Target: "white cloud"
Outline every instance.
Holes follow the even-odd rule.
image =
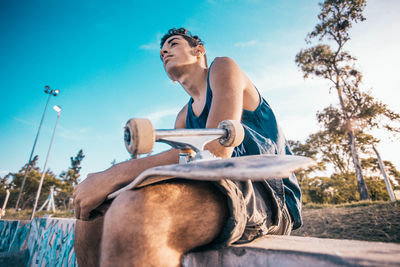
[[[234,46],[239,47],[248,47],[253,46],[258,43],[257,42],[256,40],[249,40],[251,41],[243,42],[239,42],[234,44]]]
[[[151,50],[149,51],[155,50],[159,50],[159,44],[154,42],[153,43],[143,44],[139,47],[140,49],[145,50]]]
[[[143,50],[154,51],[158,51],[160,48],[160,41],[163,35],[162,33],[158,32],[155,37],[154,41],[153,41],[149,43],[140,45],[139,48]]]
[[[68,129],[64,127],[60,126],[58,131],[58,135],[66,139],[73,140],[83,140],[88,130],[87,128],[73,129]]]
[[[180,110],[179,108],[167,108],[167,109],[156,111],[155,111],[151,113],[140,117],[145,117],[149,119],[153,124],[156,129],[159,125],[166,125],[164,124],[165,120],[166,120],[174,122],[176,117],[176,116]],[[168,123],[172,128],[174,125],[175,124]]]
[[[296,70],[294,66],[281,66],[275,65],[273,66],[268,66],[262,69],[256,70],[253,72],[248,72],[248,74],[251,78],[254,83],[261,92],[280,89],[280,88],[284,88],[293,86],[297,86],[300,84],[305,83],[300,72]]]
[[[25,125],[34,127],[38,127],[38,124],[31,122],[33,121],[29,121],[16,117],[13,118],[13,119],[18,122]]]
[[[281,116],[281,119],[279,120],[279,124],[285,134],[286,139],[294,140],[298,140],[305,141],[311,133],[318,131],[319,127],[316,121],[314,114],[303,114],[299,115],[295,114],[293,115],[285,116]]]

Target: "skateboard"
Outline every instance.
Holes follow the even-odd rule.
[[[174,164],[150,168],[141,173],[136,179],[126,186],[114,192],[108,196],[108,199],[113,199],[124,191],[138,188],[158,182],[176,178],[193,180],[212,181],[217,181],[225,179],[240,181],[252,180],[253,181],[261,181],[271,179],[277,179],[289,177],[293,172],[316,165],[312,159],[306,157],[290,155],[270,155],[270,154],[246,156],[226,159],[217,158],[208,151],[203,148],[209,142],[218,139],[221,145],[228,147],[234,147],[239,145],[243,141],[244,135],[244,130],[240,122],[231,120],[222,121],[216,129],[189,129],[155,130],[149,120],[145,119],[132,119],[127,122],[124,132],[124,139],[127,150],[134,156],[142,154],[150,153],[155,142],[163,142],[181,150],[179,164]]]

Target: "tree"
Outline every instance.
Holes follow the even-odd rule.
[[[3,204],[6,196],[6,191],[8,188],[8,176],[9,174],[5,175],[7,176],[1,177],[0,175],[0,205],[2,205],[2,202]]]
[[[332,136],[332,132],[324,131],[320,131],[311,135],[304,143],[297,141],[289,141],[292,151],[297,155],[311,157],[317,161],[319,167],[310,169],[304,171],[296,172],[303,196],[302,200],[304,204],[310,203],[333,204],[345,203],[360,200],[359,194],[353,192],[357,191],[357,180],[355,174],[350,168],[351,162],[351,157],[349,153],[345,135]],[[378,161],[375,157],[366,157],[370,151],[366,149],[369,145],[362,145],[369,142],[369,136],[358,135],[361,150],[363,154],[361,165],[365,173],[366,182],[372,200],[389,200],[389,195],[385,188],[385,183],[379,178],[380,172]],[[396,181],[400,181],[400,173],[390,161],[384,161],[385,169]],[[334,169],[334,173],[329,177],[310,177],[310,173],[319,170],[324,170],[325,168]]]
[[[81,165],[80,167],[82,161],[85,156],[82,149],[80,149],[75,157],[70,157],[71,165],[67,171],[60,174],[60,177],[65,181],[69,183],[74,186],[79,183],[78,182],[78,178],[81,176],[80,175],[79,173],[81,169]]]
[[[58,191],[56,200],[58,205],[62,205],[65,209],[69,209],[69,201],[73,194],[74,186],[78,184],[78,180],[80,176],[81,164],[82,161],[85,156],[82,149],[80,149],[75,157],[70,157],[71,165],[68,170],[61,173],[60,176],[62,183]]]
[[[305,170],[301,170],[296,172],[296,176],[300,183],[301,184],[303,180],[309,178],[309,174],[315,171],[320,170],[325,170],[326,166],[324,162],[320,161],[318,161],[317,156],[319,151],[314,147],[314,143],[310,142],[306,142],[304,145],[300,141],[288,140],[289,145],[293,153],[296,155],[312,158],[313,160],[317,162],[317,165],[306,169]]]
[[[325,0],[321,5],[321,13],[317,16],[320,21],[312,32],[307,35],[306,42],[310,45],[312,39],[316,38],[320,41],[327,41],[333,45],[321,44],[300,51],[296,56],[295,61],[304,73],[304,79],[313,76],[326,79],[332,83],[331,90],[336,90],[339,101],[339,107],[330,106],[317,115],[319,122],[323,124],[326,130],[318,134],[323,136],[336,137],[335,142],[346,136],[348,149],[342,151],[348,151],[351,157],[356,175],[358,188],[361,200],[369,199],[368,191],[364,177],[362,173],[359,155],[360,140],[364,141],[363,145],[373,144],[379,141],[370,136],[363,133],[364,129],[383,128],[390,131],[400,132],[400,127],[393,127],[392,123],[400,118],[400,115],[393,112],[384,104],[376,100],[367,92],[361,91],[360,87],[362,80],[362,75],[355,67],[356,58],[343,49],[345,45],[350,39],[349,30],[354,23],[365,20],[362,13],[366,5],[366,0]],[[330,158],[333,162],[335,159],[340,166],[339,161],[344,161],[337,158]],[[341,168],[342,173],[349,171]]]
[[[369,176],[374,177],[375,177],[379,176],[381,172],[379,166],[378,159],[374,157],[368,157],[370,158],[366,158],[362,159],[361,164],[363,168],[368,170],[369,172]],[[391,161],[386,161],[386,160],[382,162],[387,172],[393,179],[394,180],[390,180],[391,186],[395,188],[394,179],[399,185],[400,183],[400,173],[395,167]]]
[[[33,208],[33,206],[36,194],[42,173],[41,173],[39,168],[34,163],[27,174],[26,182],[24,186],[24,190],[21,196],[19,208],[23,209]],[[6,184],[6,188],[10,190],[10,194],[9,205],[15,204],[17,200],[17,196],[22,183],[23,178],[25,173],[25,166],[17,173],[10,173],[7,178]],[[45,201],[50,191],[50,187],[54,185],[58,189],[61,185],[61,181],[57,179],[55,175],[51,170],[47,170],[45,175],[41,193],[39,200],[39,204]]]

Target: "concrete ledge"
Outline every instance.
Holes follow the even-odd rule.
[[[400,266],[400,244],[390,243],[327,239],[305,237],[283,236],[267,236],[254,241],[250,244],[238,245],[222,249],[196,253],[190,253],[186,255],[183,260],[183,266],[244,266],[248,267],[253,266],[294,266],[298,267],[305,266]]]
[[[47,218],[37,218],[32,221],[16,221],[0,220],[0,248],[1,256],[4,261],[12,262],[18,260],[22,256],[17,252],[25,251],[23,255],[28,255],[28,259],[25,259],[29,266],[77,266],[73,243],[75,219]],[[13,264],[4,266],[15,266]]]
[[[187,267],[206,266],[244,266],[248,267],[257,266],[293,266],[297,267],[310,266],[400,266],[400,244],[392,243],[372,242],[315,238],[291,236],[267,236],[256,240],[249,244],[237,245],[217,250],[212,250],[203,252],[189,253],[183,257],[182,265]],[[46,218],[39,218],[32,221],[10,221],[0,220],[0,266],[77,266],[74,249],[73,239],[75,219]]]

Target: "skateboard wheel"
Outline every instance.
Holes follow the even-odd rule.
[[[243,140],[244,136],[244,130],[242,125],[239,121],[235,120],[223,120],[218,126],[218,128],[226,129],[227,131],[227,136],[224,136],[220,138],[219,139],[220,144],[226,147],[235,147],[241,144]]]
[[[155,139],[155,131],[153,126],[150,120],[141,118],[134,118],[129,120],[126,124],[124,131],[124,140],[126,148],[134,157],[140,154],[150,153],[154,145]]]

